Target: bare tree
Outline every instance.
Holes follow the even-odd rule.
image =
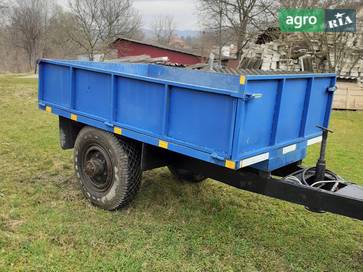
[[[215,37],[214,39],[218,46],[219,51],[218,56],[219,62],[221,65],[222,57],[222,48],[233,40],[233,37],[226,21],[225,14],[225,4],[224,0],[200,0],[198,9],[200,10],[200,14],[202,19],[202,24],[205,28],[205,31],[202,33],[208,33],[209,39],[213,36],[213,32]]]
[[[290,8],[313,8],[311,7],[318,8],[332,8],[337,7],[342,4],[344,5],[353,1],[349,0],[342,0],[338,1],[334,0],[280,0],[281,7]]]
[[[6,8],[8,7],[8,3],[4,0],[0,0],[0,11],[1,11]]]
[[[65,10],[58,5],[54,10],[54,14],[50,20],[48,29],[47,42],[47,46],[45,50],[45,54],[54,58],[75,58],[79,54],[81,54],[79,46],[74,43],[70,38],[69,33],[74,29],[73,20],[73,14]]]
[[[161,44],[165,45],[169,45],[171,41],[171,40],[175,34],[176,28],[173,17],[167,16],[162,16],[155,18],[152,24],[152,30],[155,41]]]
[[[51,16],[52,1],[30,0],[16,0],[14,5],[11,10],[10,21],[10,30],[12,34],[11,36],[15,46],[23,49],[26,53],[28,60],[29,69],[33,69],[37,58],[43,56],[43,51],[45,47],[45,41],[49,20]]]
[[[73,29],[69,32],[69,36],[74,43],[75,43],[87,53],[90,60],[94,60],[94,56],[97,51],[107,53],[110,47],[110,44],[117,38],[121,36],[131,37],[139,31],[141,23],[140,17],[133,8],[131,0],[70,0],[69,4],[71,11],[74,15],[72,21]]]
[[[251,35],[255,29],[262,29],[269,21],[274,19],[272,15],[274,6],[276,1],[268,0],[199,0],[201,13],[204,18],[209,18],[209,20],[205,21],[208,28],[220,30],[225,33],[233,33],[233,39],[237,45],[237,54],[238,58],[242,55],[243,49],[251,39]],[[262,27],[262,21],[265,25]]]
[[[0,0],[0,26],[3,26],[6,18],[6,13],[9,8],[9,6],[8,2],[4,0]]]

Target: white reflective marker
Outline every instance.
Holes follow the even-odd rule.
[[[323,139],[321,135],[320,137],[318,137],[308,140],[307,144],[308,146],[322,142],[322,138]]]
[[[292,152],[296,151],[297,147],[297,145],[295,144],[293,145],[288,146],[284,148],[283,149],[283,153],[284,155]]]
[[[253,165],[257,163],[265,161],[269,159],[269,153],[265,153],[263,154],[249,158],[245,159],[240,162],[240,168],[243,168],[248,166]]]

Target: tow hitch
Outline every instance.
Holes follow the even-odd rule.
[[[318,161],[316,167],[304,169],[299,170],[284,178],[284,181],[288,181],[312,188],[319,189],[323,192],[325,191],[349,198],[355,199],[362,204],[363,198],[363,187],[354,184],[346,181],[341,177],[331,171],[326,169],[326,152],[328,137],[329,133],[333,133],[334,132],[324,127],[319,127],[323,132],[323,137],[321,145],[320,156]],[[316,203],[312,203],[305,208],[312,212],[322,213],[325,212],[321,204]],[[363,215],[363,209],[361,209],[357,211],[358,213],[358,217]]]
[[[304,169],[299,170],[284,178],[284,181],[288,181],[296,183],[305,186],[318,189],[325,191],[342,195],[348,197],[363,199],[363,188],[354,184],[350,183],[346,181],[342,178],[334,173],[326,169],[326,152],[328,137],[329,133],[333,133],[333,131],[323,127],[319,127],[323,132],[323,136],[321,145],[320,156],[318,161],[316,167]],[[315,206],[313,204],[305,207],[310,211],[319,213],[326,212],[321,208],[323,207]]]
[[[303,168],[297,163],[283,168],[271,173],[260,172],[250,168],[233,171],[198,160],[187,158],[180,156],[178,160],[174,158],[173,162],[184,169],[192,171],[196,171],[208,177],[240,189],[305,206],[309,211],[318,213],[329,212],[361,220],[363,220],[363,187],[357,185],[346,181],[341,177],[331,171],[326,169],[326,161],[325,159],[328,135],[331,131],[325,128],[320,127],[323,131],[323,138],[321,146],[320,156],[316,166],[311,168]]]

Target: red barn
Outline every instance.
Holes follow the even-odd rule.
[[[153,58],[164,57],[168,57],[170,62],[175,63],[187,65],[191,65],[201,63],[203,59],[200,55],[190,52],[184,50],[176,49],[171,48],[157,44],[139,41],[123,38],[118,38],[113,44],[114,48],[117,49],[117,53],[119,58],[132,56],[147,55]]]

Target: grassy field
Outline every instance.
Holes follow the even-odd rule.
[[[0,76],[0,271],[340,271],[363,271],[363,223],[343,217],[329,214],[320,215],[309,213],[302,207],[237,190],[211,180],[199,185],[179,183],[164,169],[144,173],[142,189],[136,200],[128,209],[112,213],[103,211],[93,207],[82,197],[75,179],[72,167],[72,152],[61,151],[58,142],[57,118],[37,110],[36,93],[36,80],[21,76]],[[330,168],[345,177],[363,185],[363,112],[334,112],[332,128],[337,132],[331,136],[328,159]],[[314,146],[305,163],[311,165],[317,158],[318,146]]]

